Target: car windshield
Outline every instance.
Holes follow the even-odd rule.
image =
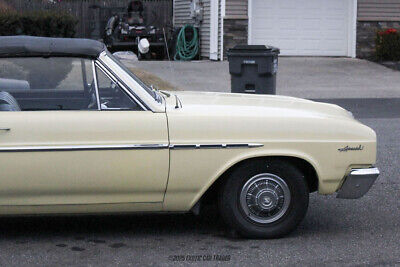
[[[114,57],[111,53],[107,52],[107,56],[111,59],[132,78],[143,87],[146,91],[148,93],[156,100],[157,100],[157,93],[151,87],[146,84],[131,72],[131,70],[124,65],[118,58]]]
[[[181,90],[169,82],[150,72],[145,70],[145,69],[140,67],[140,63],[141,62],[134,62],[139,64],[128,64],[133,66],[128,67],[119,59],[115,56],[110,53],[106,54],[127,73],[132,78],[142,86],[146,90],[147,94],[148,92],[156,101],[158,97],[155,89],[167,91],[176,91]]]

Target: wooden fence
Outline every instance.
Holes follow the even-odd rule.
[[[0,0],[0,1],[7,4],[19,12],[42,10],[52,10],[65,12],[70,14],[77,18],[79,22],[76,28],[76,37],[97,39],[101,39],[106,23],[113,13],[126,12],[129,0],[45,0]],[[163,27],[167,28],[172,26],[172,0],[142,0],[144,7],[144,15],[147,19],[147,23],[159,27]]]

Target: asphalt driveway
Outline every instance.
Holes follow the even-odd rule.
[[[382,173],[371,189],[363,198],[356,200],[337,199],[333,196],[322,196],[315,193],[310,195],[310,205],[305,219],[293,233],[281,239],[269,240],[250,240],[234,238],[227,234],[216,209],[210,206],[200,217],[189,214],[161,214],[145,215],[62,217],[0,218],[0,266],[56,266],[60,265],[75,266],[172,266],[186,264],[198,266],[343,266],[400,266],[400,173],[398,167],[400,163],[400,114],[387,116],[377,114],[375,119],[370,117],[371,109],[361,113],[359,119],[377,131],[378,137],[378,165]],[[178,261],[183,256],[184,261]],[[217,261],[214,257],[221,259]]]
[[[364,198],[356,200],[344,200],[329,196],[322,196],[315,193],[310,195],[310,205],[305,219],[293,233],[281,239],[269,240],[250,240],[235,238],[227,234],[215,207],[209,207],[199,216],[188,214],[170,214],[64,217],[0,218],[0,265],[9,266],[56,266],[60,265],[97,266],[121,265],[126,266],[208,265],[241,266],[400,266],[400,172],[398,167],[400,163],[400,73],[369,62],[352,59],[328,58],[281,58],[278,86],[278,94],[306,97],[337,104],[352,111],[359,120],[376,130],[378,137],[378,165],[382,174]],[[140,67],[157,74],[187,90],[229,91],[229,78],[226,62],[140,62]],[[175,71],[171,72],[170,63]]]
[[[345,58],[292,57],[280,57],[277,85],[277,94],[293,96],[305,98],[384,98],[400,97],[400,72],[392,70],[383,66],[364,60]],[[136,66],[153,73],[185,90],[204,91],[213,91],[230,92],[230,78],[228,66],[228,62],[219,62],[201,61],[195,62],[141,61],[134,64]],[[123,61],[128,64],[133,64],[128,61]]]

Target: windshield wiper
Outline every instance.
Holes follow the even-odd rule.
[[[159,92],[167,96],[168,97],[172,96],[171,95],[171,94],[161,90],[159,90]]]

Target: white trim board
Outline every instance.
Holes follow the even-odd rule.
[[[210,0],[210,60],[218,60],[218,30],[219,22],[218,24],[219,18],[219,4],[218,0]]]
[[[224,21],[226,13],[226,0],[220,0],[221,2],[221,31],[220,29],[221,34],[220,39],[221,37],[221,42],[220,49],[221,53],[220,54],[220,60],[223,61],[224,59]]]

